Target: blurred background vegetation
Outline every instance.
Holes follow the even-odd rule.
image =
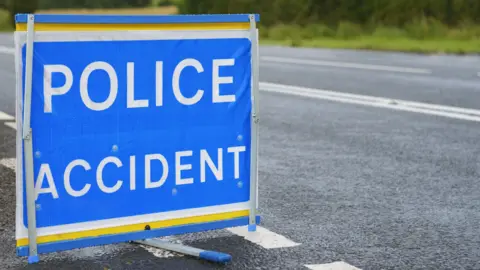
[[[459,53],[480,52],[480,0],[0,0],[0,24],[0,28],[12,28],[12,18],[10,14],[31,12],[46,13],[88,13],[169,14],[177,13],[186,14],[257,13],[261,15],[260,33],[262,42],[266,42],[294,46],[311,46],[414,51],[421,52],[448,52]]]

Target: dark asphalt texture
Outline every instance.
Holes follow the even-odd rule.
[[[233,256],[232,264],[221,266],[186,257],[157,258],[141,247],[126,244],[57,253],[43,256],[40,264],[27,266],[24,258],[16,258],[14,248],[15,198],[14,171],[0,165],[0,253],[0,269],[307,269],[302,265],[327,263],[341,260],[362,269],[480,269],[480,145],[480,125],[475,122],[347,104],[262,92],[261,96],[260,161],[260,211],[263,226],[302,245],[296,247],[268,250],[222,230],[178,237],[184,243],[197,247],[227,252]],[[437,72],[448,73],[452,76],[397,74],[352,69],[328,68],[307,69],[303,66],[261,63],[261,81],[397,98],[476,108],[479,98],[480,77],[476,77],[475,61],[465,57],[408,55],[382,53],[261,47],[261,54],[307,59],[335,57],[336,61],[429,68]],[[13,114],[14,90],[13,56],[0,53],[0,110]],[[0,158],[15,158],[15,131],[0,123]],[[443,80],[453,80],[448,88]]]
[[[480,109],[480,78],[477,74],[480,70],[480,56],[472,56],[417,55],[413,54],[339,50],[283,48],[277,47],[262,47],[261,52],[261,57],[269,56],[298,59],[332,61],[343,63],[358,63],[363,64],[427,69],[433,71],[430,75],[401,73],[386,71],[379,71],[298,64],[286,64],[267,61],[261,62],[261,77],[262,81],[330,90],[342,92],[391,98],[462,107]]]

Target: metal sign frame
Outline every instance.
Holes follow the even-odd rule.
[[[180,248],[165,244],[156,243],[144,239],[161,236],[182,233],[195,232],[244,225],[248,225],[248,231],[254,231],[261,218],[257,215],[258,201],[258,160],[259,90],[259,68],[258,31],[256,23],[259,19],[258,14],[208,15],[133,16],[114,16],[48,15],[20,14],[16,16],[17,30],[15,34],[16,52],[15,59],[16,63],[17,99],[16,109],[17,129],[17,167],[16,174],[17,194],[21,194],[24,183],[26,187],[26,191],[28,223],[28,247],[18,243],[18,233],[22,221],[18,214],[21,207],[21,198],[17,198],[17,256],[28,256],[29,263],[35,263],[39,261],[38,254],[91,246],[131,241],[174,250],[201,257],[211,258],[213,252],[190,248]],[[50,27],[56,24],[65,25],[63,31],[68,31],[68,27],[84,27],[83,31],[90,31],[89,20],[106,25],[118,25],[126,20],[130,26],[150,24],[161,28],[163,24],[198,24],[193,29],[212,29],[216,25],[223,30],[228,30],[235,25],[240,25],[241,29],[249,31],[251,44],[251,100],[252,104],[251,115],[250,184],[250,196],[248,218],[234,218],[218,223],[194,224],[187,228],[169,227],[158,230],[152,230],[138,231],[127,234],[113,235],[103,235],[97,238],[42,243],[38,242],[38,233],[36,223],[36,212],[34,173],[34,156],[32,142],[35,132],[30,125],[31,116],[32,82],[37,25],[40,31],[51,31]],[[22,64],[21,46],[22,48],[21,35],[26,35],[26,55],[25,68]],[[229,257],[220,253],[212,260],[223,261],[228,261]]]

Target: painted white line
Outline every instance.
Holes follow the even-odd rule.
[[[1,111],[0,112],[0,121],[6,121],[13,120],[16,119],[12,116],[8,114]]]
[[[0,46],[0,53],[8,54],[13,55],[15,54],[15,52],[14,48],[7,47],[3,46]]]
[[[400,103],[412,107],[428,109],[465,114],[471,115],[480,116],[480,110],[457,107],[443,105],[433,104],[402,100],[393,99],[387,98],[346,93],[331,90],[317,89],[285,85],[263,82],[261,82],[259,87],[272,88],[293,89],[301,91],[307,91],[338,97],[355,99],[382,103],[386,102],[391,103]]]
[[[17,123],[15,122],[5,122],[4,124],[9,127],[16,130],[17,128]]]
[[[335,262],[326,264],[306,265],[304,266],[312,270],[361,270],[361,269],[341,261],[337,262]]]
[[[292,247],[300,245],[300,244],[292,241],[283,236],[270,231],[267,229],[257,225],[257,232],[249,232],[246,225],[238,227],[228,228],[227,230],[236,235],[243,237],[247,240],[263,247],[263,248],[270,249],[277,248]]]
[[[339,102],[364,105],[374,107],[384,108],[396,110],[413,112],[439,116],[457,119],[480,122],[480,110],[446,106],[401,100],[393,100],[388,98],[349,94],[327,90],[306,88],[268,83],[260,83],[260,89],[263,91],[287,94]]]
[[[16,158],[3,158],[5,159],[0,159],[0,165],[2,165],[13,170],[15,170],[16,166]]]
[[[431,70],[425,69],[405,67],[380,65],[366,64],[347,62],[330,61],[318,60],[298,59],[294,58],[288,58],[269,56],[262,56],[260,60],[279,63],[288,64],[315,65],[313,66],[324,66],[344,68],[362,69],[367,70],[386,71],[406,73],[421,74],[430,74],[433,72]]]

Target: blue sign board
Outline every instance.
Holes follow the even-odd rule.
[[[47,252],[78,247],[173,234],[168,229],[176,228],[179,233],[249,224],[248,216],[251,209],[252,105],[252,59],[258,56],[252,54],[251,29],[241,30],[214,30],[203,38],[204,32],[186,29],[182,38],[168,30],[144,32],[141,39],[104,30],[106,38],[98,40],[98,31],[83,35],[80,41],[74,32],[65,34],[38,31],[33,53],[31,105],[31,122],[33,150],[33,169],[39,252]],[[27,255],[28,241],[27,235],[28,221],[25,163],[21,162],[21,184],[21,213],[17,213],[17,245],[19,255]],[[26,82],[26,43],[19,41],[17,45],[19,74],[19,80]],[[228,23],[243,25],[248,24],[248,15],[242,19]],[[145,224],[151,225],[152,232],[141,231]],[[24,95],[22,86],[17,94]]]

